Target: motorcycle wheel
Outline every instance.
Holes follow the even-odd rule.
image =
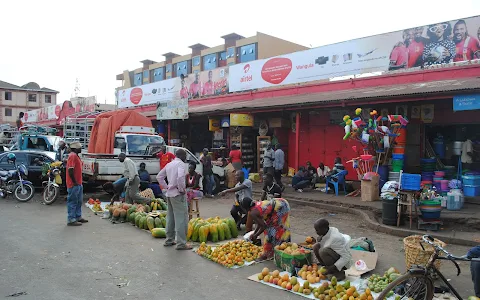
[[[52,184],[45,186],[45,188],[43,194],[43,200],[46,205],[49,205],[55,202],[58,198],[60,193],[59,192],[59,188],[55,186]]]
[[[33,198],[35,189],[34,188],[32,185],[28,184],[23,184],[23,188],[22,190],[22,185],[17,185],[14,190],[14,195],[18,202],[26,202]]]

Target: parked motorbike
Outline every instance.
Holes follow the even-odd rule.
[[[31,181],[26,180],[28,173],[28,171],[24,164],[16,165],[15,163],[15,169],[6,171],[4,170],[0,170],[0,197],[5,198],[10,194],[13,194],[16,199],[21,202],[26,202],[30,200],[34,195],[35,190],[33,185]]]
[[[61,170],[61,165],[57,165],[51,164],[46,174],[48,181],[43,181],[42,185],[44,186],[43,199],[45,204],[49,205],[55,202],[58,198],[60,194],[60,185],[62,185]]]

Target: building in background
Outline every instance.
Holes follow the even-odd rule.
[[[161,62],[156,62],[152,60],[144,60],[140,62],[144,65],[132,71],[126,70],[122,73],[117,75],[115,79],[123,81],[121,85],[117,90],[138,86],[184,75],[205,71],[236,64],[257,60],[308,49],[307,47],[274,37],[263,33],[258,32],[255,36],[246,38],[235,33],[222,36],[224,43],[218,46],[213,47],[209,47],[202,44],[195,44],[189,47],[192,49],[191,53],[186,55],[179,55],[171,52],[163,54],[165,60]]]
[[[57,104],[57,94],[60,92],[44,87],[40,88],[38,84],[34,82],[30,82],[22,86],[18,86],[4,81],[0,81],[0,124],[8,123],[13,125],[15,122],[20,112],[25,112],[29,110],[37,109]]]

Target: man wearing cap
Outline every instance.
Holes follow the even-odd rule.
[[[67,174],[66,178],[67,192],[67,217],[68,215],[67,224],[69,226],[79,226],[83,223],[87,223],[89,221],[82,217],[83,192],[82,177],[82,163],[78,155],[81,151],[82,145],[78,142],[74,142],[70,144],[71,152],[69,156],[67,162]]]
[[[126,153],[121,152],[118,157],[120,162],[124,163],[124,177],[127,178],[125,197],[125,202],[130,204],[137,203],[149,203],[152,199],[147,198],[140,195],[139,192],[140,179],[139,177],[137,168],[134,163],[131,159],[126,157]]]

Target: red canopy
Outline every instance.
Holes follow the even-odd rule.
[[[91,134],[90,142],[88,146],[88,153],[109,154],[113,154],[115,133],[119,130],[121,126],[136,126],[153,127],[150,119],[132,110],[119,110],[102,113],[96,117]]]

